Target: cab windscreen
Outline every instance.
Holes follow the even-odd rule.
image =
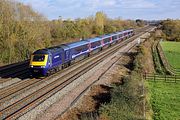
[[[44,61],[45,57],[45,55],[34,55],[33,60],[34,61],[41,62],[39,61]]]

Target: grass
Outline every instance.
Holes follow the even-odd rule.
[[[180,42],[162,42],[160,43],[162,47],[166,57],[172,67],[173,66],[175,68],[176,68],[180,69],[180,61],[179,63],[180,59]]]
[[[171,83],[159,82],[149,82],[147,83],[148,85],[150,100],[150,102],[154,113],[153,118],[155,120],[179,120],[180,118],[180,93],[179,95],[180,88],[180,84]]]
[[[148,104],[151,106],[153,113],[152,119],[157,120],[180,120],[180,95],[179,93],[180,89],[180,85],[179,83],[175,84],[177,83],[156,82],[150,81],[146,83],[146,84],[149,91],[148,93],[148,97],[150,97],[150,101],[148,98]],[[168,61],[173,68],[180,68],[180,42],[162,42],[160,43],[162,47],[166,57]],[[159,72],[164,72],[160,65],[160,61],[158,58],[157,51],[155,50],[153,54],[153,56],[156,72],[161,73]],[[152,115],[150,112],[150,116]]]

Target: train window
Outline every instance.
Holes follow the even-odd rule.
[[[91,43],[91,48],[95,48],[96,46],[100,46],[101,45],[100,41],[95,42]]]
[[[81,52],[82,48],[80,47],[76,47],[75,50],[77,53]]]
[[[34,55],[33,60],[34,61],[44,61],[45,57],[45,55]]]
[[[104,38],[104,43],[110,42],[110,38],[106,38],[105,40]]]
[[[112,40],[118,39],[117,38],[116,34],[115,36],[112,37]]]
[[[65,54],[65,59],[68,59],[69,53],[69,51],[66,51]]]
[[[120,34],[119,37],[120,38],[124,35]]]
[[[83,46],[76,47],[75,50],[75,54],[79,53],[86,50],[87,49],[87,45],[83,45]]]
[[[82,51],[86,51],[88,49],[87,45],[84,45],[83,48],[84,50]]]
[[[52,65],[52,55],[50,54],[49,56],[48,63],[51,67]]]

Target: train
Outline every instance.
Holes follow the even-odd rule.
[[[37,50],[31,55],[29,68],[30,70],[31,76],[44,76],[42,77],[48,76],[71,65],[72,64],[81,60],[93,54],[96,54],[104,49],[106,49],[111,46],[120,42],[121,41],[126,39],[134,35],[134,30],[132,29],[129,29],[117,32],[116,32],[109,34],[99,36],[92,38],[87,39],[75,42],[68,43],[66,44],[62,44],[57,46],[46,48]]]

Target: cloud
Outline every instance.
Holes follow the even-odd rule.
[[[161,18],[161,19],[170,17],[175,18],[180,18],[180,1],[178,0],[16,0],[30,5],[35,9],[35,10],[43,14],[49,18],[50,19],[54,19],[59,17],[57,16],[61,16],[64,18],[71,18],[86,17],[94,14],[98,11],[104,11],[108,16],[112,17],[116,17],[120,16],[123,18],[134,19],[138,18],[151,19]],[[173,12],[176,11],[176,13]]]

